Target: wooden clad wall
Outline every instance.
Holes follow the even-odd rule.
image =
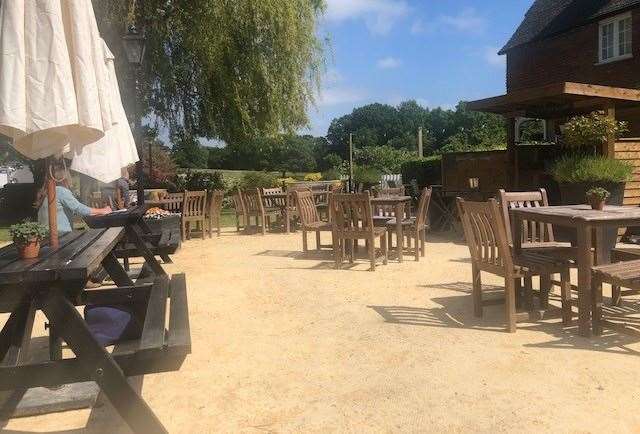
[[[632,138],[628,139],[620,139],[615,145],[615,158],[619,160],[623,160],[628,162],[634,166],[633,179],[626,185],[624,204],[627,205],[640,205],[640,138]]]

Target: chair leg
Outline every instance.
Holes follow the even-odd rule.
[[[524,280],[525,302],[525,306],[527,311],[531,312],[534,308],[533,295],[533,291],[532,276],[527,276]]]
[[[369,238],[371,239],[367,239],[367,244],[371,265],[370,271],[375,271],[376,265],[376,255],[375,242],[375,238]]]
[[[551,285],[552,275],[544,275],[540,277],[540,307],[543,309],[547,309],[549,305],[549,296],[551,289]]]
[[[237,232],[240,232],[240,218],[239,214],[236,213],[236,226]]]
[[[303,227],[302,231],[303,247],[303,252],[308,252],[308,246],[307,233],[305,229]]]
[[[573,314],[572,313],[572,292],[570,276],[570,271],[567,267],[567,269],[563,270],[561,274],[561,296],[562,310],[563,326],[570,326],[572,321]]]
[[[217,236],[220,237],[221,237],[221,225],[220,220],[218,220],[217,225]]]
[[[522,279],[518,278],[514,280],[514,284],[516,301],[516,306],[518,309],[522,308],[523,296],[523,290]]]
[[[266,229],[267,219],[265,215],[262,215],[261,218],[261,230],[262,236],[265,236],[266,234]],[[258,224],[258,220],[257,222],[258,217],[256,217],[256,225]]]
[[[349,263],[352,264],[355,262],[355,256],[356,248],[358,241],[359,240],[355,240],[351,239],[352,240],[348,240],[349,244]]]
[[[344,243],[343,245],[344,241],[343,239],[338,239],[338,237],[334,236],[333,238],[334,256],[335,262],[335,266],[336,270],[341,268],[342,260],[344,253],[344,248],[343,250]]]
[[[612,285],[612,293],[611,306],[615,307],[620,306],[622,298],[621,295],[621,287],[614,285]]]
[[[414,239],[415,257],[415,261],[418,262],[420,261],[420,238],[419,233],[417,230],[414,235],[415,235]]]
[[[603,328],[602,323],[602,316],[603,284],[601,279],[594,277],[592,285],[592,315],[593,333],[596,337],[602,335]]]
[[[388,250],[389,252],[387,240],[388,234],[386,231],[382,236],[381,239],[381,245],[383,252],[383,263],[384,265],[388,265]]]
[[[481,272],[474,263],[472,266],[472,279],[473,295],[474,315],[479,318],[483,317],[482,293]]]
[[[505,277],[505,284],[506,298],[505,309],[507,325],[507,331],[510,333],[516,333],[516,314],[515,291],[515,280],[511,277]]]
[[[320,231],[316,230],[316,250],[319,251],[321,250],[321,236]]]
[[[424,257],[426,256],[426,229],[425,231],[421,231],[421,242],[420,240],[421,246],[421,256]]]

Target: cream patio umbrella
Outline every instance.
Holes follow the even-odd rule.
[[[0,9],[0,133],[12,138],[14,148],[28,159],[39,159],[69,155],[78,158],[75,169],[103,181],[116,179],[119,175],[109,179],[115,172],[112,167],[120,163],[126,166],[138,158],[120,99],[113,68],[113,57],[100,37],[93,9],[90,0],[3,0]],[[49,178],[48,185],[49,217],[52,245],[57,246],[55,182]],[[109,165],[104,158],[108,154]]]

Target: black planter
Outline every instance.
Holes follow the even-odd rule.
[[[598,187],[606,189],[611,195],[607,202],[608,205],[623,205],[624,197],[624,192],[626,183],[596,182],[590,182],[586,183],[560,183],[559,186],[562,205],[569,205],[588,204],[587,192],[594,187]],[[553,229],[557,239],[561,241],[571,242],[574,246],[576,243],[576,235],[575,230],[571,229],[558,227]],[[618,239],[618,229],[609,229],[605,231],[604,240],[608,250],[614,249]]]

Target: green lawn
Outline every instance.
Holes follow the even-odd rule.
[[[0,227],[0,243],[3,243],[11,241],[11,238],[9,234],[9,230],[8,227]]]

